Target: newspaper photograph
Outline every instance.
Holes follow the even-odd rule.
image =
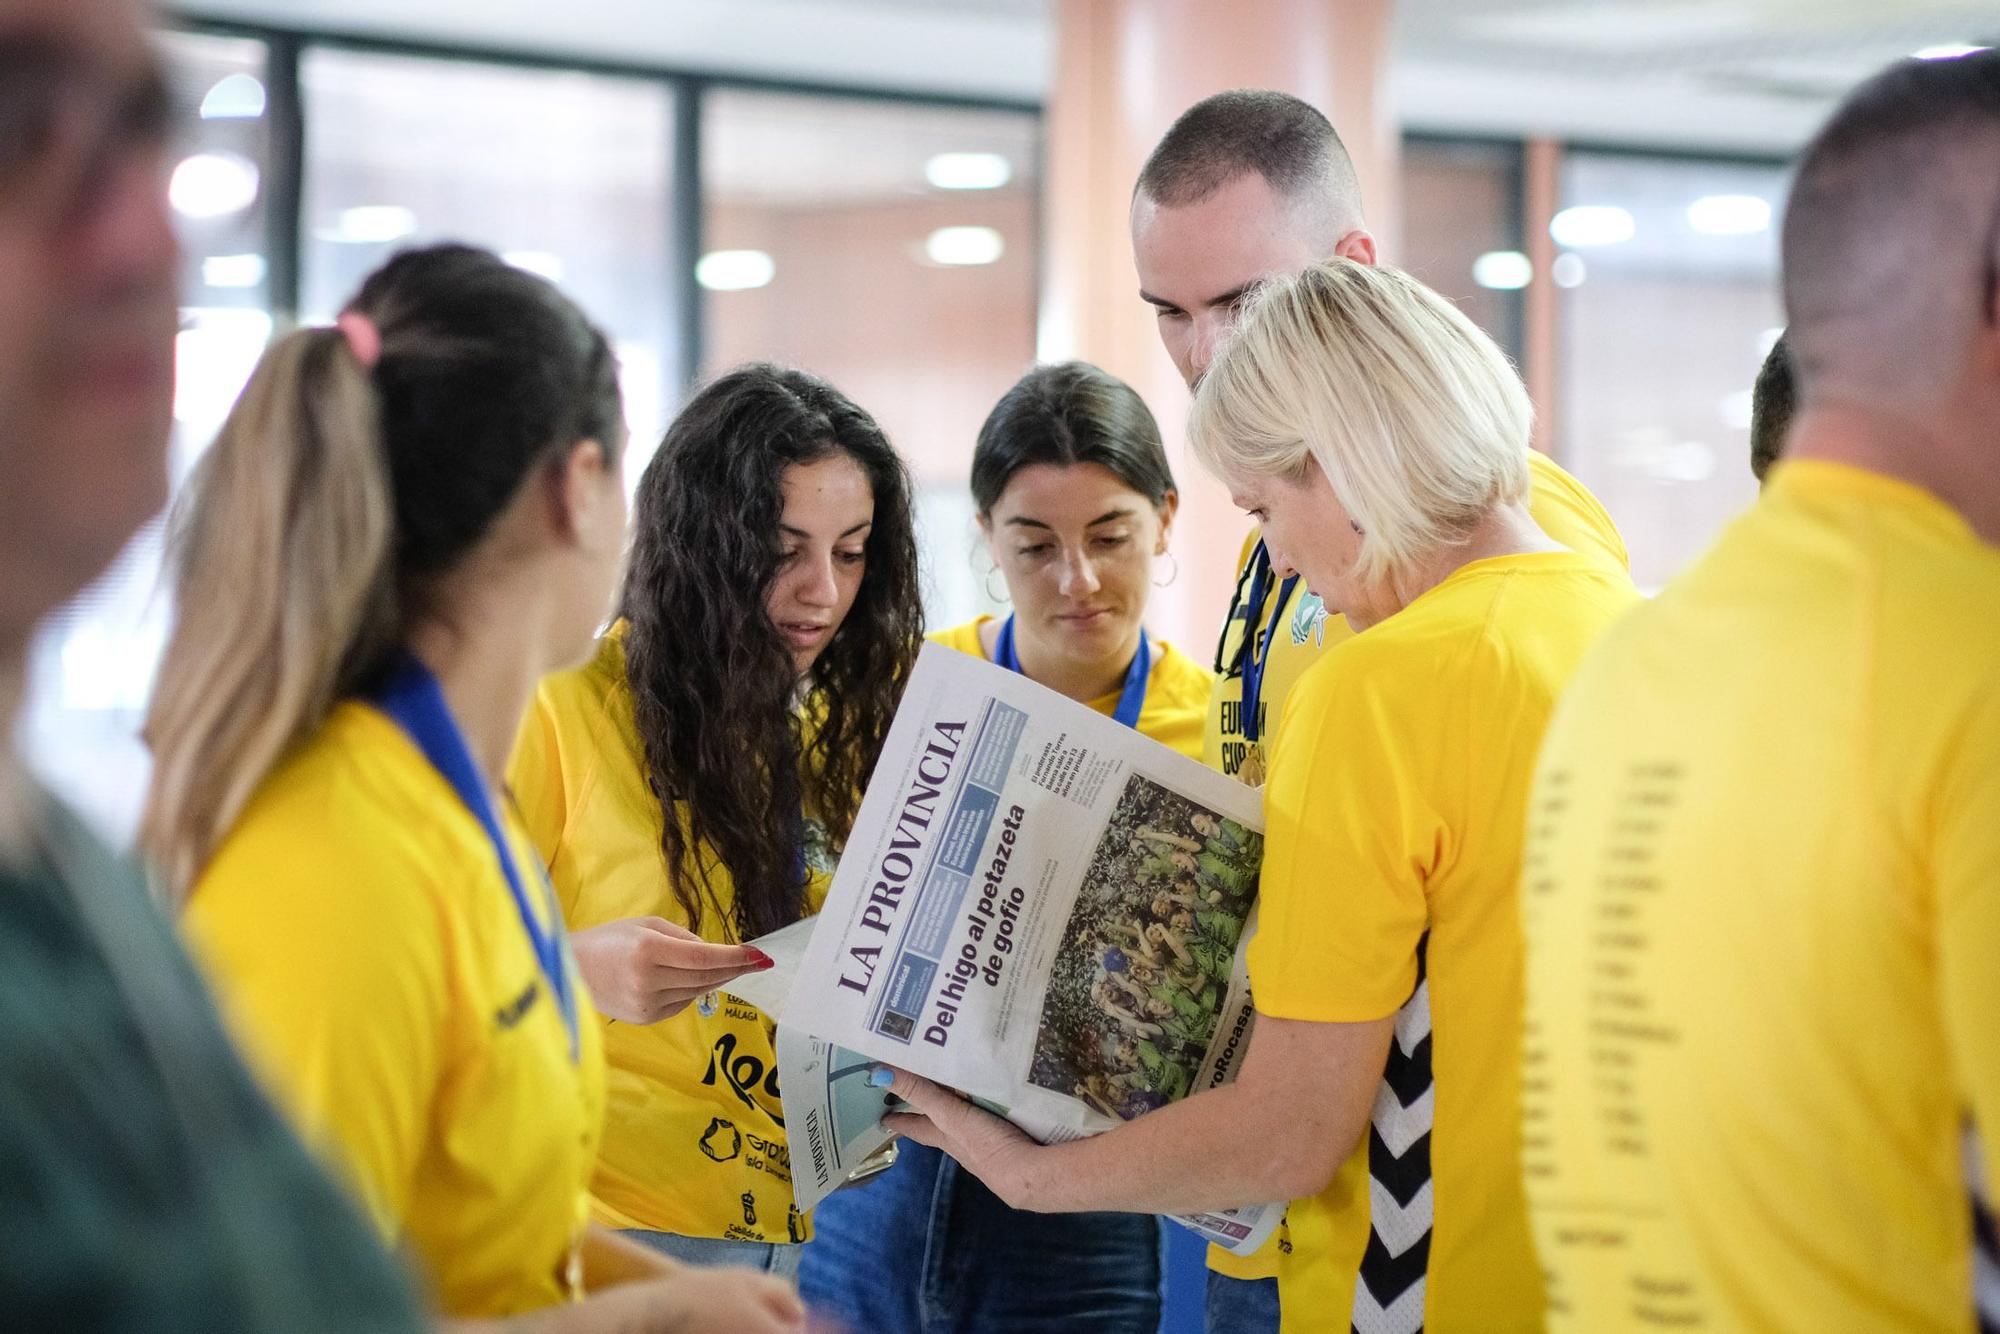
[[[864,1085],[868,1063],[890,1062],[975,1097],[1045,1143],[1091,1135],[1233,1078],[1254,1020],[1243,959],[1252,930],[1263,837],[1258,793],[1022,676],[941,646],[926,646],[917,663],[821,912],[808,931],[796,974],[779,981],[780,1065],[800,1208],[846,1179],[887,1138],[860,1125],[883,1111],[880,1092]],[[1283,1205],[1246,1201],[1243,1208],[1180,1220],[1230,1249],[1248,1254],[1276,1227]]]

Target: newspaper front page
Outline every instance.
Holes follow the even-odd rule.
[[[768,1011],[780,1014],[780,1063],[799,1208],[807,1209],[883,1145],[881,1092],[865,1085],[871,1062],[894,1063],[972,1096],[1046,1143],[1086,1136],[1234,1078],[1254,1021],[1243,958],[1252,929],[1263,838],[1258,793],[1020,675],[939,646],[926,646],[916,666],[820,915],[809,928],[803,957]],[[1277,1225],[1284,1206],[1246,1201],[1243,1208],[1180,1220],[1237,1253],[1253,1251]]]

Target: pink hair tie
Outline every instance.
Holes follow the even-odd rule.
[[[339,314],[336,324],[357,360],[367,370],[372,371],[379,361],[382,348],[382,337],[378,328],[368,317],[357,310],[349,309]]]

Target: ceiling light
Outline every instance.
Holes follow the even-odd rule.
[[[1528,256],[1517,250],[1488,251],[1477,257],[1472,266],[1472,278],[1481,287],[1496,290],[1518,290],[1528,286],[1533,276],[1533,266]]]
[[[511,266],[542,277],[558,284],[564,278],[565,268],[562,258],[553,252],[536,250],[513,250],[502,253],[501,258]]]
[[[1764,199],[1756,195],[1720,194],[1705,196],[1694,201],[1686,210],[1686,218],[1691,228],[1699,234],[1714,236],[1748,235],[1768,230],[1771,218],[1771,205]]]
[[[360,244],[384,244],[412,235],[418,229],[415,215],[409,208],[397,205],[364,205],[341,210],[336,228],[314,233],[321,239],[339,243]]]
[[[1723,424],[1734,429],[1749,429],[1754,418],[1754,394],[1750,389],[1730,392],[1720,400],[1718,407]]]
[[[1958,42],[1927,46],[1912,52],[1913,58],[1927,60],[1952,59],[1992,49],[1991,46]]]
[[[980,226],[951,226],[937,229],[930,234],[925,243],[925,254],[931,263],[946,266],[973,266],[991,264],[1003,255],[1005,247],[1001,234],[993,228]]]
[[[1008,159],[1000,154],[987,152],[948,152],[935,155],[928,160],[925,170],[926,178],[933,187],[946,190],[975,190],[994,189],[1004,186],[1011,180],[1012,172]]]
[[[205,258],[201,262],[202,280],[206,286],[216,288],[255,288],[265,279],[266,263],[263,256],[254,253],[210,256]]]
[[[263,84],[253,76],[241,72],[228,75],[211,87],[200,104],[199,115],[204,120],[227,119],[254,119],[263,115],[266,104],[266,93]]]
[[[169,185],[169,199],[175,209],[186,217],[198,219],[218,218],[241,211],[256,200],[261,177],[255,164],[239,154],[223,152],[197,153],[181,161],[173,171]]]
[[[1569,252],[1565,252],[1558,255],[1551,265],[1550,274],[1557,287],[1568,289],[1580,286],[1585,280],[1588,272],[1582,256]]]
[[[1578,205],[1561,210],[1552,218],[1549,229],[1550,234],[1561,246],[1583,248],[1620,243],[1631,239],[1636,231],[1635,219],[1627,209],[1613,205]]]
[[[700,286],[709,291],[737,291],[761,288],[769,284],[775,276],[775,265],[771,256],[764,251],[744,249],[713,251],[701,257],[696,266],[695,277]]]

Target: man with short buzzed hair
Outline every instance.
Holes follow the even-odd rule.
[[[1377,247],[1363,220],[1360,187],[1351,159],[1333,126],[1315,107],[1287,94],[1265,90],[1237,90],[1208,97],[1183,113],[1147,158],[1135,187],[1130,218],[1143,299],[1156,308],[1163,343],[1191,389],[1206,369],[1222,336],[1233,326],[1241,299],[1257,282],[1336,256],[1373,265]]]
[[[1993,1198],[2000,1122],[2000,474],[2000,51],[1894,65],[1847,98],[1802,158],[1785,222],[1782,273],[1799,410],[1758,504],[1661,596],[1610,631],[1577,675],[1547,735],[1531,811],[1527,880],[1529,1034],[1524,1064],[1524,1164],[1553,1328],[1971,1330],[1993,1275],[1977,1263],[1967,1163]]]
[[[1333,125],[1312,105],[1281,91],[1239,90],[1213,95],[1186,110],[1154,148],[1136,182],[1130,216],[1141,297],[1155,309],[1163,345],[1192,389],[1235,322],[1241,299],[1257,283],[1336,257],[1374,265],[1378,249],[1363,216],[1360,186],[1353,164]],[[1264,782],[1266,751],[1293,683],[1324,653],[1353,632],[1295,577],[1274,569],[1254,532],[1240,554],[1235,597],[1220,634],[1215,664],[1219,677],[1206,721],[1205,762],[1256,786]],[[1365,1330],[1384,1328],[1375,1313],[1392,1310],[1423,1319],[1419,1249],[1431,1246],[1428,1185],[1405,1199],[1399,1232],[1356,1239],[1368,1251],[1355,1278],[1352,1322]],[[1207,1311],[1209,1334],[1265,1334],[1280,1327],[1277,1275],[1291,1249],[1283,1231],[1258,1256],[1238,1257],[1210,1248]],[[1553,540],[1623,569],[1629,564],[1616,526],[1590,491],[1543,454],[1530,458],[1530,512]],[[1399,1104],[1383,1112],[1405,1124],[1428,1115],[1437,1095],[1427,1042],[1408,1054],[1392,1043],[1381,1089]],[[1370,1151],[1371,1180],[1429,1181],[1429,1135],[1424,1133],[1395,1154],[1379,1136]],[[1340,1312],[1301,1312],[1286,1321],[1334,1319]]]

